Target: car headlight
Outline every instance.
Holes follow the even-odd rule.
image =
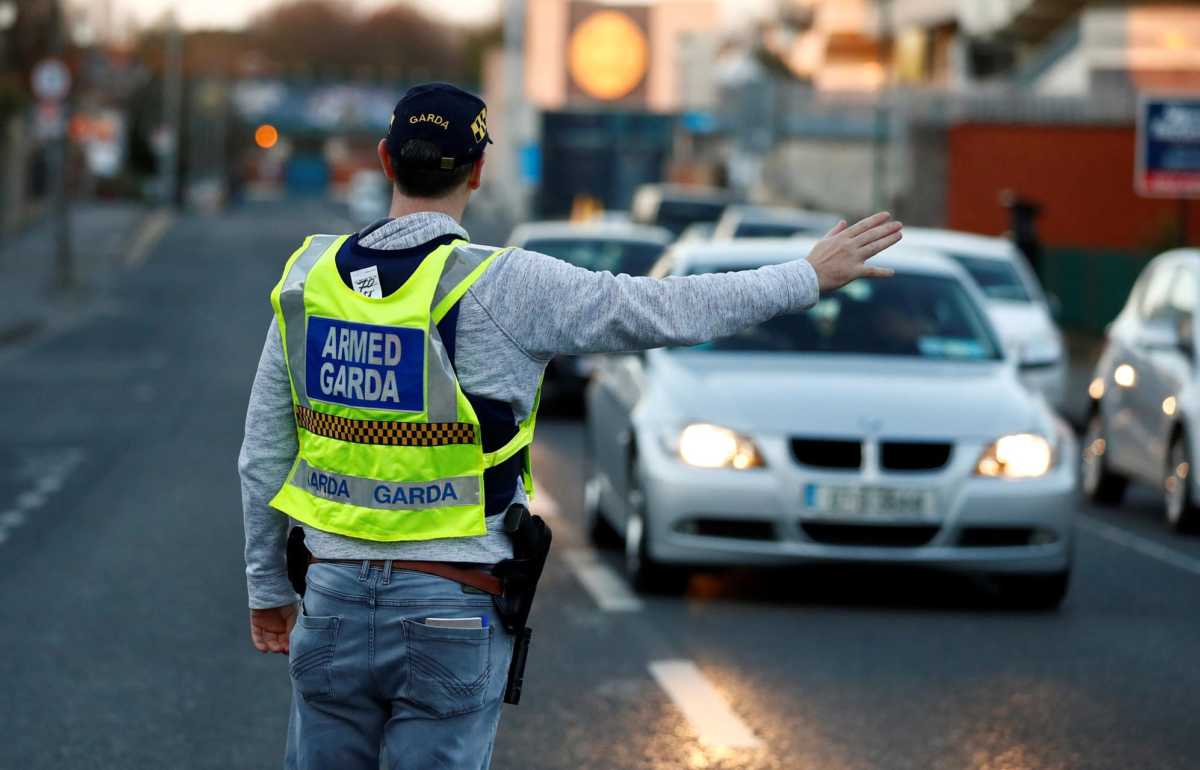
[[[981,456],[976,467],[976,473],[982,476],[1004,478],[1035,478],[1045,475],[1055,463],[1055,449],[1046,438],[1035,434],[1023,433],[1009,435],[1002,437],[989,446]]]
[[[676,448],[680,459],[687,464],[699,468],[732,468],[740,470],[763,466],[762,458],[752,440],[726,428],[705,423],[687,425],[678,436]]]

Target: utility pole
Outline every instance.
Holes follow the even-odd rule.
[[[163,123],[160,139],[160,180],[161,202],[165,205],[174,206],[178,198],[178,162],[183,90],[183,46],[182,35],[176,19],[175,13],[172,9],[168,15],[165,33],[165,40],[163,80]]]
[[[883,69],[883,79],[876,97],[874,109],[872,195],[874,210],[879,211],[888,207],[887,178],[887,155],[889,148],[891,77],[893,64],[892,57],[892,40],[893,36],[892,5],[893,0],[877,0],[879,46]]]
[[[67,291],[74,288],[77,282],[71,240],[68,176],[69,143],[67,94],[69,90],[70,77],[62,60],[66,24],[61,1],[52,5],[49,57],[44,67],[39,66],[42,77],[35,76],[35,90],[44,101],[43,108],[52,113],[46,116],[48,143],[48,162],[52,201],[52,219],[55,236],[55,267],[54,288],[60,291]]]

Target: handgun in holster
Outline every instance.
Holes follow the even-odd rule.
[[[551,546],[552,532],[541,516],[532,515],[524,505],[514,504],[505,513],[504,528],[512,540],[513,558],[500,561],[493,569],[493,574],[501,580],[502,593],[492,598],[506,631],[515,638],[504,698],[505,703],[516,705],[520,702],[524,673],[532,632],[527,623],[537,585],[541,575]]]
[[[306,575],[311,555],[304,542],[305,535],[304,528],[298,525],[294,525],[288,535],[286,547],[286,563],[288,579],[296,593],[303,598],[306,588]]]

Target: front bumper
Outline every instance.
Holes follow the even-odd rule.
[[[695,469],[685,465],[660,447],[641,451],[640,462],[650,538],[650,555],[660,562],[698,567],[748,565],[776,566],[809,562],[857,562],[930,565],[959,570],[1002,573],[1049,573],[1070,567],[1073,535],[1072,513],[1075,484],[1074,446],[1062,446],[1059,463],[1043,478],[1017,481],[975,477],[972,472],[983,445],[959,444],[945,469],[929,473],[897,473],[811,469],[792,460],[787,442],[759,442],[767,467],[748,471]],[[928,519],[886,523],[846,517],[835,519],[808,511],[803,502],[806,484],[852,485],[930,490],[936,494],[936,515]]]

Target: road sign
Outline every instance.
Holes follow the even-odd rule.
[[[61,60],[48,58],[40,61],[34,68],[32,72],[31,83],[34,94],[39,100],[59,101],[65,98],[69,92],[71,84],[71,78],[69,70]]]
[[[1200,197],[1200,94],[1178,95],[1142,95],[1138,109],[1135,181],[1135,189],[1139,195],[1150,197],[1179,198]]]
[[[47,141],[61,138],[65,134],[66,128],[65,116],[62,101],[44,100],[37,104],[34,132],[37,138],[43,141]]]

